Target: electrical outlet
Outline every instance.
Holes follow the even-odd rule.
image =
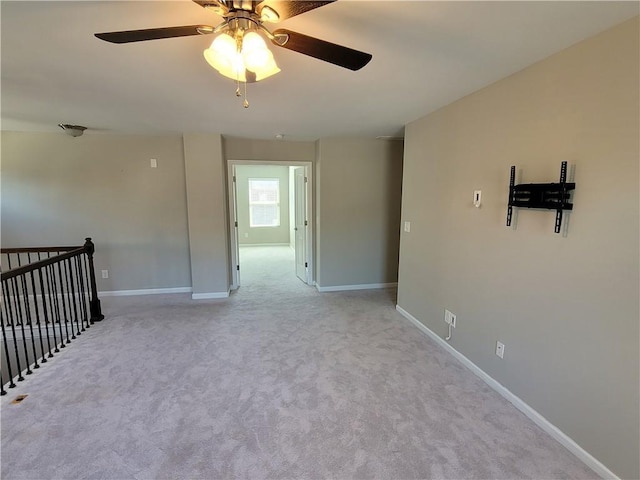
[[[411,231],[411,223],[409,221],[405,221],[404,224],[404,231],[408,233]]]
[[[496,348],[495,352],[498,357],[503,358],[504,358],[504,353],[505,345],[499,341],[497,341],[496,344]]]
[[[102,270],[101,273],[102,273],[102,277],[103,279],[107,279],[109,278],[109,274],[108,270]]]

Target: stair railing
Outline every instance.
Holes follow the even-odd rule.
[[[85,245],[77,247],[48,247],[2,248],[0,258],[3,270],[1,274],[2,295],[0,303],[0,322],[2,333],[1,353],[2,367],[0,374],[1,395],[6,395],[5,384],[10,388],[14,388],[17,381],[24,381],[23,374],[30,375],[94,323],[104,318],[98,296],[93,258],[95,247],[90,238],[86,238]]]

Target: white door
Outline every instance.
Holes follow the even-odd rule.
[[[237,264],[232,267],[236,269],[235,280],[236,278],[236,286],[240,287],[240,268],[239,245],[238,217],[237,196],[236,171],[236,166],[233,164],[232,171],[232,209],[233,219],[232,217],[233,227],[232,229],[234,233],[232,240],[235,256],[235,262]]]
[[[306,179],[304,167],[298,167],[294,169],[294,185],[295,225],[294,229],[295,231],[295,254],[296,274],[303,282],[308,283],[306,252],[307,221],[306,216]]]

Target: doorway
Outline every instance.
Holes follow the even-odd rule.
[[[291,260],[290,271],[296,282],[313,285],[313,259],[312,202],[312,162],[244,161],[228,160],[229,230],[232,269],[231,276],[231,288],[236,289],[243,284],[243,262],[247,281],[256,282],[256,275],[262,275],[260,281],[289,282],[289,278],[261,273],[268,270],[256,268],[254,262],[259,261],[263,267],[267,261],[287,272]]]

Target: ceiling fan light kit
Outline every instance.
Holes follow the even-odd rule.
[[[244,83],[244,108],[248,107],[246,96],[246,84],[262,80],[280,72],[272,53],[267,47],[263,35],[267,37],[273,45],[293,51],[355,71],[365,66],[373,57],[369,54],[284,29],[276,30],[272,33],[262,22],[276,23],[331,3],[336,0],[321,1],[251,0],[192,0],[206,9],[223,17],[224,21],[216,27],[205,25],[196,25],[101,33],[95,34],[98,39],[117,44],[196,35],[217,34],[210,47],[204,50],[204,56],[209,65],[221,74],[237,82],[236,95],[240,96],[240,83]]]
[[[240,82],[259,81],[280,72],[273,55],[260,35],[253,31],[247,33],[235,32],[235,38],[227,33],[223,33],[216,37],[209,48],[204,51],[204,56],[207,62],[222,75]]]

